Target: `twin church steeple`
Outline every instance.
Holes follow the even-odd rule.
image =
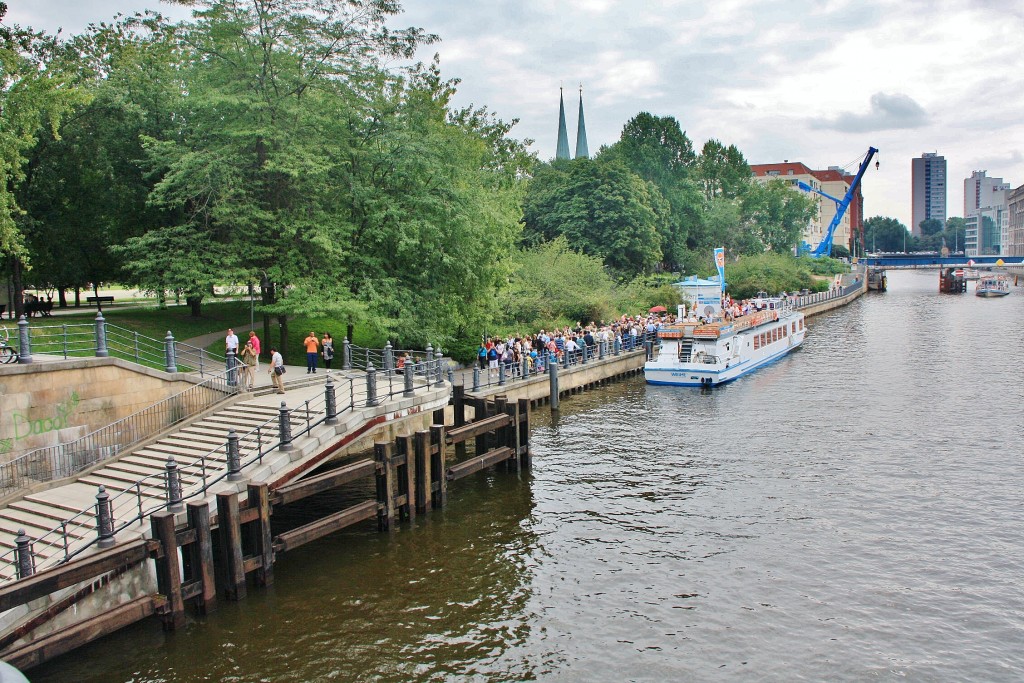
[[[568,160],[574,157],[570,157],[565,116],[564,100],[561,87],[560,89],[559,125],[556,152],[556,160]],[[589,153],[585,125],[581,86],[580,91],[578,117],[577,138],[574,158],[589,158]]]

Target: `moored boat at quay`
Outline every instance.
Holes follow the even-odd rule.
[[[732,381],[778,359],[802,344],[805,334],[804,315],[783,298],[766,298],[755,300],[758,310],[729,321],[706,323],[682,322],[662,327],[658,332],[660,345],[644,366],[645,380],[650,384],[682,386],[714,386]]]
[[[999,275],[986,275],[978,280],[976,287],[976,296],[990,298],[1006,296],[1010,293],[1008,280],[1005,276]]]

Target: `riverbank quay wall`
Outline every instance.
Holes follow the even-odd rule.
[[[213,608],[219,593],[233,600],[244,596],[245,576],[251,574],[263,585],[272,581],[273,539],[269,539],[269,519],[274,501],[305,478],[318,480],[312,471],[333,459],[382,440],[394,441],[428,432],[451,399],[450,385],[420,381],[413,396],[404,396],[402,390],[338,415],[270,452],[196,496],[184,496],[118,531],[111,548],[92,547],[73,561],[34,573],[30,570],[0,588],[0,657],[20,668],[31,667],[156,613],[171,630],[184,625],[184,601],[193,601],[201,614]],[[321,527],[328,532],[377,515],[379,503],[373,500],[343,513]],[[377,466],[342,467],[333,485],[376,474]],[[214,546],[235,548],[235,554],[219,563],[213,561]],[[309,417],[307,399],[305,415],[298,403],[292,426],[297,432]],[[77,495],[88,487],[75,483]],[[246,533],[241,532],[243,526],[255,527]],[[235,530],[225,537],[226,527]],[[291,539],[291,548],[301,544]],[[318,537],[307,532],[305,539]]]

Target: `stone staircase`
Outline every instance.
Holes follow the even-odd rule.
[[[66,528],[69,548],[96,538],[95,516],[79,514],[94,505],[100,485],[113,498],[123,492],[122,501],[131,503],[129,511],[124,504],[120,509],[128,516],[136,511],[140,497],[142,507],[150,508],[166,500],[163,482],[169,457],[182,466],[198,462],[205,463],[206,476],[211,479],[227,471],[225,443],[232,428],[240,438],[239,448],[243,453],[256,450],[257,434],[249,434],[259,426],[265,427],[259,435],[259,447],[266,448],[278,440],[279,401],[275,395],[252,397],[221,409],[139,448],[134,449],[77,478],[75,482],[27,495],[0,508],[0,554],[11,557],[19,531],[23,530],[32,540],[37,565],[65,552],[63,535],[52,531],[74,516],[80,515]],[[181,467],[182,489],[185,495],[202,485],[203,468],[199,466]],[[295,403],[290,412],[290,419],[294,433],[304,427],[307,416],[303,403]],[[0,582],[14,578],[13,562],[0,563]],[[119,509],[115,504],[114,513],[116,523]]]

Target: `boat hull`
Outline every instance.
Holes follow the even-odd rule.
[[[993,298],[1007,296],[1009,293],[1009,291],[1003,290],[979,290],[976,292],[976,296],[986,298]]]
[[[674,368],[670,367],[645,367],[645,379],[648,384],[656,385],[694,387],[715,386],[731,382],[760,368],[775,362],[802,345],[802,340],[770,356],[733,365],[727,368],[717,369],[713,366],[701,367],[701,364],[687,363]]]

